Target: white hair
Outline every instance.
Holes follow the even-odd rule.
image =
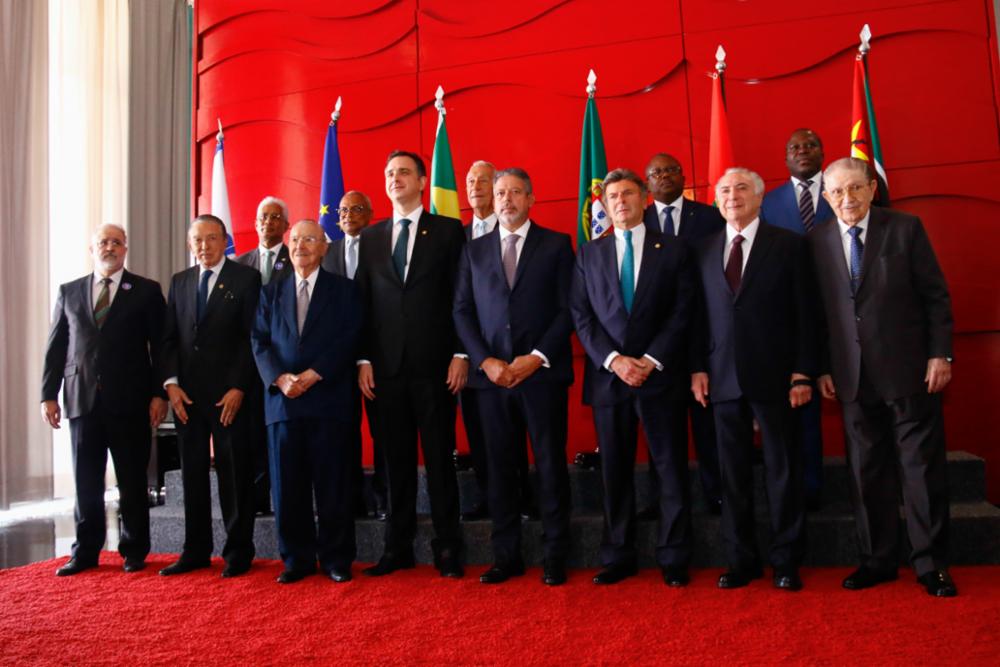
[[[266,196],[258,204],[256,216],[259,219],[263,212],[264,207],[273,204],[279,206],[281,210],[283,218],[287,221],[289,217],[287,204],[282,200],[273,196]]]
[[[91,241],[93,242],[102,229],[109,228],[114,229],[121,232],[123,239],[127,246],[127,234],[125,229],[120,225],[113,223],[103,223],[96,228],[92,234]]]
[[[731,167],[724,172],[723,176],[727,176],[733,174],[738,174],[743,175],[749,178],[753,184],[755,194],[759,196],[764,194],[765,186],[763,179],[755,172],[749,169],[742,167]],[[715,184],[716,194],[718,194],[718,183]]]

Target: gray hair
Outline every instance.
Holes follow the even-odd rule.
[[[852,157],[845,157],[832,161],[823,172],[823,179],[825,183],[835,171],[851,171],[861,173],[867,181],[875,180],[875,176],[872,172],[871,165],[866,161]]]
[[[126,231],[122,226],[115,223],[101,223],[93,232],[91,236],[92,243],[96,238],[98,234],[102,229],[109,228],[119,231],[121,233],[126,245],[127,245],[127,235]]]
[[[477,167],[487,167],[496,172],[496,166],[490,162],[483,160],[476,160],[469,166],[469,171]]]
[[[724,172],[723,177],[733,174],[739,174],[748,177],[753,184],[754,193],[759,196],[764,194],[765,186],[763,179],[755,172],[747,168],[741,167],[731,167]],[[716,196],[718,193],[718,183],[715,184]]]
[[[282,200],[273,196],[266,196],[258,204],[256,216],[258,220],[263,212],[264,207],[273,204],[279,206],[281,210],[283,218],[288,222],[289,214],[287,204]]]
[[[511,167],[496,171],[493,181],[495,185],[502,177],[509,176],[515,177],[523,181],[525,185],[526,194],[530,195],[533,194],[533,189],[530,177],[524,169],[517,167]]]
[[[633,183],[639,188],[641,196],[645,197],[647,192],[647,186],[644,180],[637,174],[633,171],[627,168],[617,168],[609,171],[602,183],[602,191],[606,192],[608,186],[615,183],[623,181],[628,181]]]

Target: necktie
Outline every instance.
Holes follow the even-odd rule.
[[[262,274],[262,284],[267,285],[271,279],[273,268],[273,261],[274,251],[268,250],[265,254],[265,259]]]
[[[863,252],[864,245],[860,237],[863,230],[853,225],[848,231],[851,237],[850,254],[850,266],[852,293],[856,293],[860,282]]]
[[[412,222],[406,218],[399,220],[401,227],[392,255],[393,262],[397,276],[404,282],[407,262],[407,253],[409,234],[408,226]]]
[[[516,234],[510,234],[504,238],[504,247],[502,255],[502,264],[509,289],[513,287],[516,272],[517,258],[517,242],[520,237]]]
[[[359,239],[348,237],[346,241],[347,245],[346,270],[347,277],[353,280],[357,269],[358,254],[357,244]]]
[[[731,252],[725,268],[725,276],[731,290],[735,295],[738,291],[740,286],[743,267],[743,254],[741,245],[745,238],[738,234],[733,238]]]
[[[298,332],[301,335],[308,311],[310,298],[308,288],[308,281],[304,279],[300,282],[296,303]]]
[[[802,222],[806,232],[810,231],[814,225],[815,217],[815,213],[814,204],[810,189],[812,182],[810,179],[799,184],[802,189],[799,200],[799,211]]]
[[[632,308],[635,288],[635,279],[634,252],[632,242],[632,230],[625,230],[623,234],[625,243],[620,276],[622,295],[625,308],[629,314]]]
[[[669,206],[664,209],[664,218],[661,226],[663,235],[672,237],[675,236],[673,217],[674,206]]]
[[[109,286],[111,282],[111,278],[102,278],[100,281],[102,287],[94,307],[94,316],[98,329],[102,327],[107,317],[110,307],[110,297]]]
[[[208,286],[210,278],[213,274],[213,270],[206,270],[201,275],[198,291],[196,306],[196,317],[198,322],[201,322],[205,313],[208,299]]]
[[[482,236],[486,233],[486,222],[483,220],[479,220],[474,224],[473,234],[473,238],[478,238]]]

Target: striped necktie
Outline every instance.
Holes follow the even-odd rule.
[[[811,230],[815,221],[815,212],[813,198],[810,189],[813,180],[807,180],[799,183],[801,190],[799,201],[799,213],[806,232]]]
[[[850,266],[852,293],[856,293],[860,283],[863,252],[864,245],[860,237],[863,229],[853,225],[847,232],[851,236],[850,253]]]
[[[111,282],[111,278],[102,278],[100,282],[102,286],[94,306],[94,315],[97,326],[99,329],[103,327],[110,309],[110,292],[109,287]]]

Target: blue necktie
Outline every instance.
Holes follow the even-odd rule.
[[[200,323],[205,313],[208,299],[208,287],[210,278],[213,274],[213,270],[206,270],[201,275],[198,292],[196,306],[196,313],[197,321]]]
[[[848,232],[851,236],[850,257],[850,266],[852,293],[856,293],[860,282],[863,252],[864,245],[860,237],[862,229],[855,226],[849,229]]]
[[[665,211],[662,232],[665,236],[673,237],[675,236],[673,216],[672,215],[674,208],[673,206],[666,206]]]
[[[400,280],[404,281],[407,262],[407,251],[409,234],[408,227],[411,221],[405,218],[400,220],[401,229],[396,242],[392,255],[393,263],[397,274]]]
[[[625,247],[623,256],[620,277],[622,294],[625,310],[630,314],[633,302],[635,286],[635,277],[634,252],[632,242],[632,230],[625,230],[623,234],[625,243]]]

